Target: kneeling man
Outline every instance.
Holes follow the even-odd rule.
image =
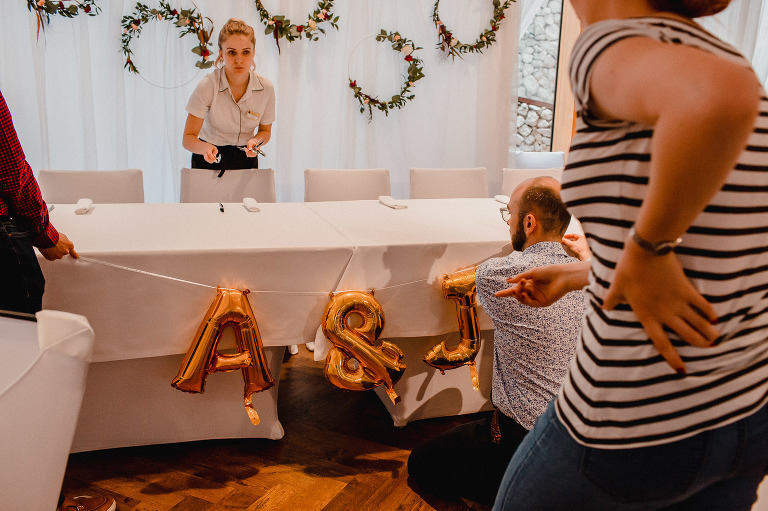
[[[571,218],[559,196],[560,185],[554,178],[534,178],[521,183],[514,191],[506,208],[502,209],[502,217],[509,226],[514,252],[506,257],[488,259],[476,269],[476,284],[479,301],[493,321],[495,330],[492,384],[492,401],[496,409],[482,419],[455,428],[414,449],[408,459],[408,473],[417,488],[445,498],[461,497],[492,506],[506,468],[517,447],[559,389],[573,355],[586,303],[583,291],[571,292],[550,307],[538,308],[526,306],[515,300],[496,297],[494,293],[508,287],[507,278],[534,267],[571,262],[590,258],[583,236],[562,238]]]

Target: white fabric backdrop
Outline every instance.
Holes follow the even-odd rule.
[[[762,83],[768,86],[768,0],[733,0],[730,6],[721,13],[715,16],[701,19],[700,23],[706,28],[719,37],[736,46],[747,58],[751,59],[756,72]]]
[[[230,17],[243,18],[257,30],[257,70],[275,82],[277,93],[277,118],[262,166],[276,168],[279,201],[301,201],[303,197],[303,170],[308,167],[343,168],[387,167],[391,172],[394,197],[407,197],[409,167],[488,167],[492,193],[500,188],[501,170],[507,164],[511,101],[516,93],[517,41],[520,5],[509,7],[495,44],[482,54],[471,54],[453,61],[436,50],[437,37],[431,18],[433,0],[336,0],[335,13],[340,16],[338,32],[328,26],[318,42],[281,40],[282,55],[278,55],[273,39],[265,35],[252,0],[195,0],[198,11],[214,20],[214,41],[222,24]],[[208,72],[195,69],[196,56],[189,51],[196,43],[191,35],[179,40],[177,28],[168,22],[149,22],[132,42],[134,61],[142,74],[136,77],[123,69],[120,18],[134,11],[135,0],[99,0],[100,16],[69,19],[55,16],[43,36],[36,40],[36,19],[22,0],[0,1],[0,45],[5,49],[0,64],[0,87],[10,107],[24,150],[33,168],[88,169],[140,168],[144,171],[146,202],[172,202],[179,199],[179,169],[189,164],[190,154],[181,147],[186,102],[195,85]],[[425,78],[415,84],[415,100],[386,117],[376,110],[372,123],[360,113],[348,85],[348,69],[366,91],[386,98],[398,91],[405,68],[402,59],[385,44],[368,37],[383,29],[399,32],[423,48],[416,53],[424,62]],[[441,0],[440,16],[462,42],[474,40],[491,17],[491,1]],[[264,5],[273,14],[285,14],[296,24],[317,6],[314,0],[264,0]],[[169,0],[174,8],[193,7],[191,0]]]

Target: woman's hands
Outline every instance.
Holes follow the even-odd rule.
[[[260,126],[258,131],[253,138],[249,139],[247,143],[245,152],[248,157],[255,157],[258,153],[258,149],[269,141],[271,137],[271,124],[267,126]]]
[[[207,146],[202,154],[206,162],[210,164],[215,164],[217,159],[218,153],[218,149],[215,145],[206,143],[208,147]]]
[[[680,373],[685,374],[684,363],[670,341],[664,327],[668,327],[690,345],[702,347],[710,347],[720,334],[712,325],[717,322],[717,316],[713,308],[699,292],[691,285],[674,253],[659,256],[651,254],[628,240],[617,264],[614,277],[603,305],[604,309],[611,310],[620,303],[629,304],[655,347],[673,369]]]

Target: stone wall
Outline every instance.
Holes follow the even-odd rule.
[[[512,144],[519,151],[551,151],[553,108],[557,74],[557,63],[563,0],[545,0],[519,44],[518,97],[531,102],[518,101],[517,106],[516,133],[514,130]]]

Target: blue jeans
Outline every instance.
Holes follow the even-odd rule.
[[[768,406],[735,423],[698,434],[686,439],[656,446],[617,450],[591,448],[576,443],[557,417],[552,401],[514,455],[505,474],[493,510],[551,511],[562,510],[692,510],[749,510],[756,499],[756,490],[768,470]]]
[[[0,310],[34,313],[42,309],[42,299],[45,281],[32,245],[29,232],[15,221],[4,215],[0,220]]]

